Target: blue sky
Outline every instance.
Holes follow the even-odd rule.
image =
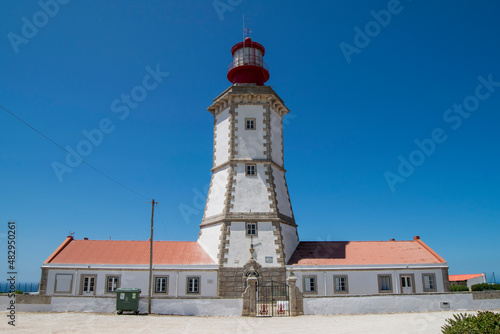
[[[0,110],[0,239],[4,250],[8,220],[17,221],[19,280],[38,281],[42,263],[71,231],[79,239],[148,240],[151,197],[159,202],[155,224],[155,240],[197,240],[212,163],[213,117],[205,108],[230,85],[226,78],[231,46],[242,40],[242,16],[249,18],[252,39],[264,45],[271,76],[267,84],[273,87],[291,111],[285,119],[285,163],[288,185],[301,240],[408,240],[418,235],[448,262],[451,274],[494,272],[500,276],[498,224],[500,220],[500,90],[499,3],[493,0],[471,1],[319,1],[311,3],[300,1],[61,1],[57,7],[49,0],[42,0],[48,15],[37,1],[10,1],[2,4],[0,15],[0,104],[63,147],[86,152],[83,160],[137,193],[131,192],[83,164],[73,167],[67,166],[65,152],[4,111]],[[149,72],[161,72],[156,81],[142,82]],[[94,144],[85,147],[85,131],[94,135]],[[121,98],[133,94],[140,99],[127,105]],[[70,168],[57,177],[53,165]]]

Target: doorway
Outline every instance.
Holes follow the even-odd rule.
[[[82,293],[80,293],[84,296],[91,296],[95,295],[95,286],[96,276],[92,275],[93,276],[86,275],[82,277]]]
[[[289,287],[286,283],[281,283],[270,281],[262,284],[257,287],[256,302],[256,317],[269,317],[290,316]]]
[[[411,294],[415,292],[414,289],[414,275],[412,274],[402,274],[401,276],[400,274],[401,289],[401,293],[404,294]]]

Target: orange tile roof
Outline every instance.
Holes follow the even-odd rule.
[[[443,263],[447,262],[417,237],[411,241],[354,241],[300,242],[287,265],[371,265],[406,264],[418,264]]]
[[[45,262],[45,264],[111,264],[134,265],[144,265],[149,264],[150,245],[149,241],[129,241],[107,240],[75,240],[71,237],[68,237]],[[216,264],[197,242],[171,241],[153,241],[154,252],[153,261],[154,265],[193,265]]]
[[[466,280],[478,277],[483,276],[483,274],[465,274],[461,275],[449,275],[449,281],[466,281]]]

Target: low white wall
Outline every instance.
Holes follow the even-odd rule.
[[[473,310],[500,309],[500,299],[478,300],[473,300],[472,294],[468,293],[448,294],[410,295],[367,296],[362,296],[311,298],[304,298],[304,315],[314,315],[355,314],[380,313],[390,313],[421,312],[450,310]],[[449,308],[442,308],[441,302],[448,302]]]
[[[53,312],[85,312],[106,313],[110,313],[115,312],[116,308],[116,298],[96,297],[52,297],[51,303]]]
[[[155,313],[162,314],[205,316],[241,316],[243,300],[241,299],[162,299],[157,299],[152,301],[152,312]]]
[[[242,299],[189,299],[152,299],[151,312],[158,314],[166,314],[198,316],[240,316],[242,311]],[[106,297],[67,297],[53,296],[51,299],[51,304],[16,304],[16,310],[23,312],[82,312],[105,313],[112,313],[116,312],[116,298]],[[141,297],[139,301],[139,312],[143,313],[147,312],[147,298]],[[0,308],[5,310],[9,304],[10,300],[5,294],[0,297]]]
[[[422,312],[448,310],[473,310],[500,309],[500,299],[491,299],[473,300],[472,293],[409,295],[329,297],[304,298],[304,315],[363,314],[417,312]],[[197,299],[152,299],[152,313],[199,316],[241,316],[243,299],[221,299],[215,298]],[[16,304],[16,310],[24,312],[80,312],[115,313],[116,298],[100,297],[52,297],[51,304]],[[6,295],[1,295],[0,300],[0,309],[6,309],[10,300]],[[139,311],[144,314],[147,310],[147,299],[140,297]],[[443,308],[441,302],[449,302],[449,308]]]

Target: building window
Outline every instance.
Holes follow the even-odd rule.
[[[257,223],[246,223],[246,235],[249,236],[256,236],[257,234]]]
[[[348,292],[348,280],[347,276],[334,276],[334,293],[337,294],[347,294]]]
[[[309,277],[304,277],[303,281],[304,291],[306,293],[317,293],[316,278],[316,276],[307,276]]]
[[[166,294],[168,293],[168,277],[155,277],[155,293],[159,293]]]
[[[187,293],[190,294],[199,294],[200,292],[200,285],[199,287],[200,278],[198,277],[188,277],[187,280]]]
[[[422,276],[424,292],[435,292],[437,291],[436,284],[436,279],[435,274],[422,274]]]
[[[245,129],[250,130],[255,130],[255,119],[247,118],[245,120]]]
[[[55,281],[55,285],[54,292],[57,293],[71,293],[72,289],[72,285],[73,275],[69,274],[56,274]]]
[[[106,276],[106,292],[110,293],[115,291],[119,286],[120,277],[118,276]]]
[[[80,280],[81,284],[80,289],[80,294],[86,296],[90,296],[95,295],[95,284],[97,279],[97,275],[92,275],[82,274]]]
[[[391,275],[378,275],[378,281],[379,289],[379,293],[392,293],[392,279]]]
[[[249,176],[255,176],[256,174],[256,165],[246,165],[245,167],[246,175]]]

